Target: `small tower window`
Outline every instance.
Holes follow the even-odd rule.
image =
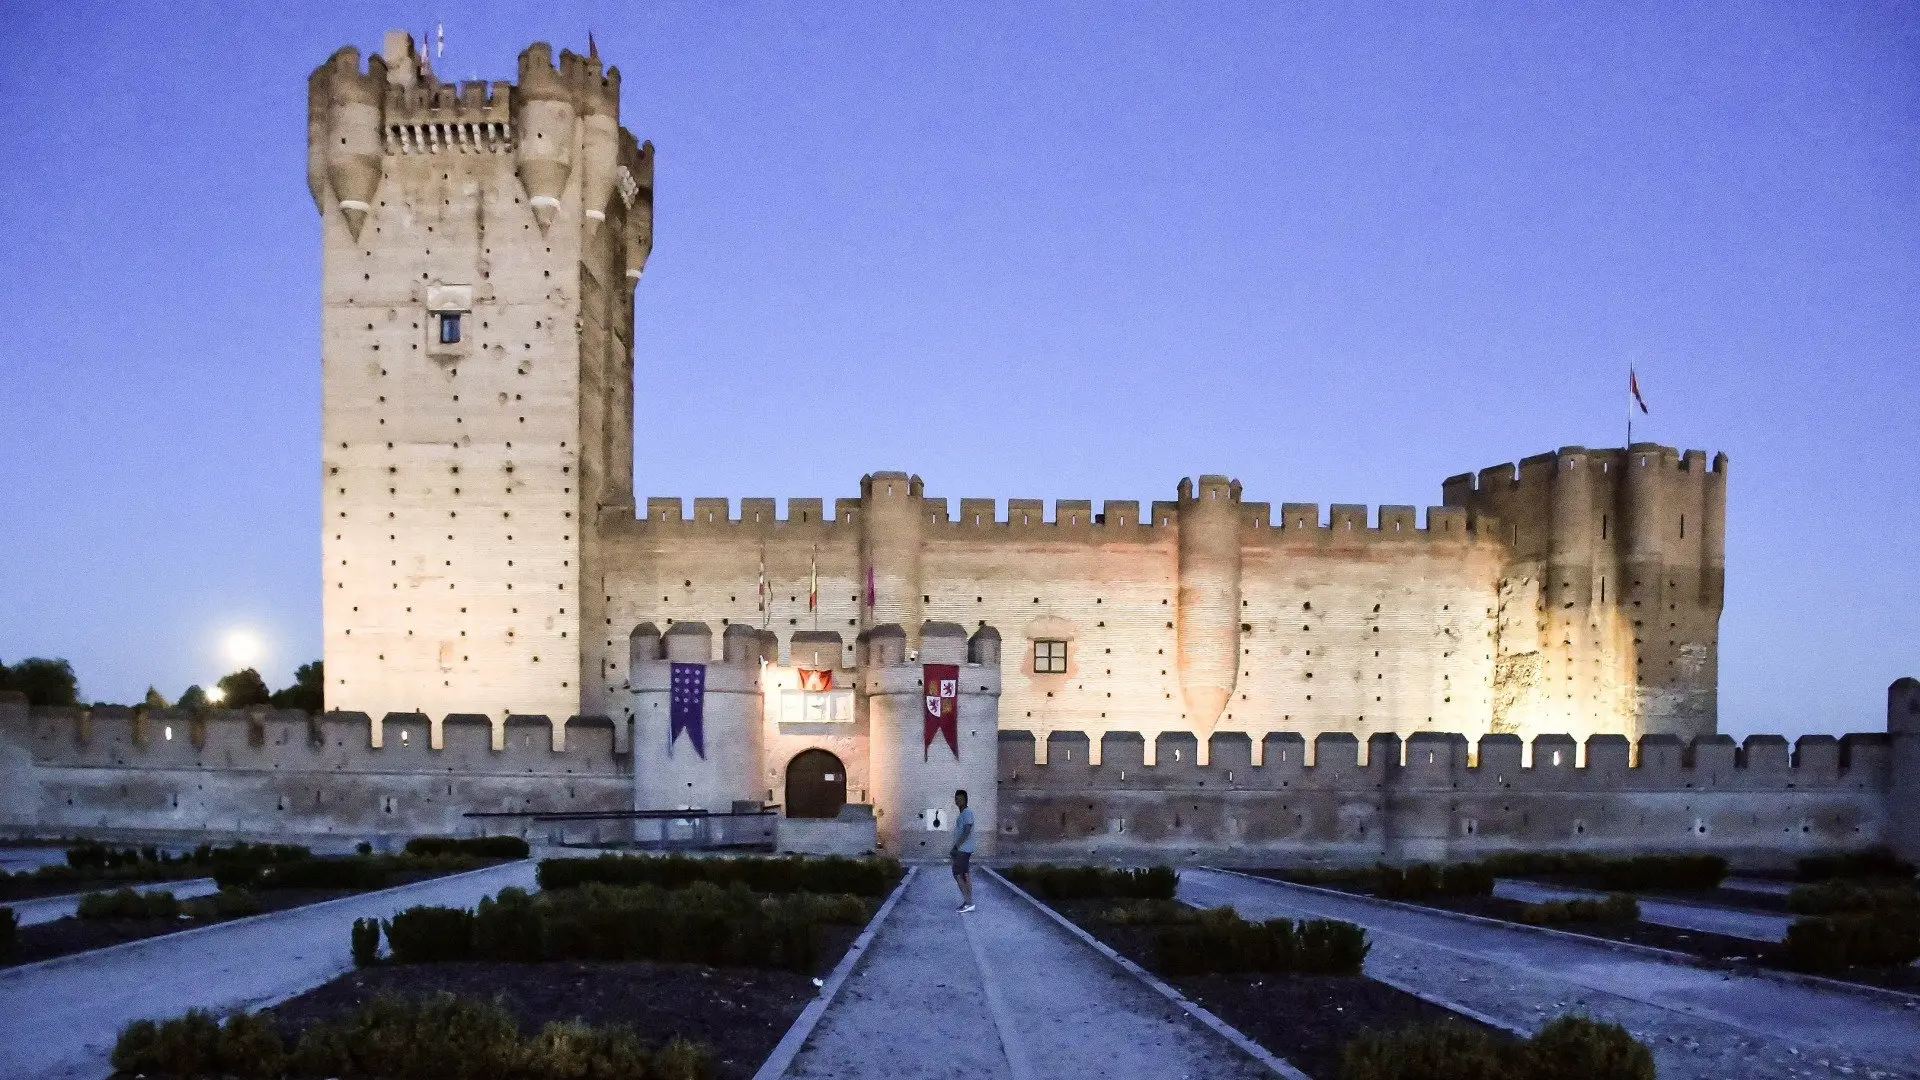
[[[461,314],[456,312],[439,313],[439,343],[445,345],[456,344],[461,341]]]
[[[1034,672],[1039,673],[1057,673],[1064,674],[1067,670],[1067,642],[1063,640],[1036,640],[1034,648]]]

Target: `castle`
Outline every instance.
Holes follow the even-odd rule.
[[[60,770],[141,767],[139,755],[193,748],[192,770],[281,770],[248,796],[230,788],[203,809],[235,831],[472,828],[456,811],[570,813],[778,806],[796,823],[879,815],[876,842],[908,854],[931,843],[953,787],[969,787],[991,845],[1058,852],[1135,845],[1387,855],[1553,842],[1619,847],[1715,844],[1845,846],[1885,839],[1891,768],[1885,735],[1788,752],[1780,739],[1736,749],[1716,734],[1717,643],[1724,582],[1725,458],[1640,442],[1620,450],[1571,447],[1447,479],[1431,508],[1252,502],[1224,475],[1182,480],[1168,502],[943,499],[903,471],[865,475],[854,498],[724,499],[634,498],[634,292],[652,248],[653,148],[621,127],[618,69],[537,43],[520,55],[517,83],[441,83],[406,32],[390,32],[379,56],[342,48],[309,78],[309,183],[322,223],[325,718],[39,716],[25,754],[43,774],[38,814],[67,828],[112,827],[110,778]],[[1476,776],[1503,807],[1437,810],[1408,791]],[[700,717],[689,731],[677,695],[698,668]],[[1518,793],[1539,789],[1561,810],[1513,810]],[[949,707],[939,704],[931,665],[953,665]],[[1590,803],[1624,784],[1635,811]],[[1764,815],[1744,795],[1749,780],[1774,796]],[[1703,786],[1737,796],[1711,813]]]

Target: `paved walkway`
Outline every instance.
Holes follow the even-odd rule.
[[[1675,928],[1722,935],[1767,943],[1783,941],[1794,916],[1645,897],[1638,897],[1641,921]],[[1604,898],[1605,893],[1508,879],[1496,881],[1495,895],[1529,903]]]
[[[349,929],[355,918],[386,917],[415,903],[469,906],[507,886],[533,887],[535,863],[523,861],[503,865],[0,971],[0,1012],[7,1034],[0,1038],[0,1076],[12,1080],[99,1080],[111,1071],[107,1059],[119,1030],[132,1019],[172,1017],[194,1007],[225,1011],[240,1007],[257,1008],[321,984],[351,968]]]
[[[83,893],[66,894],[12,902],[5,905],[14,909],[21,927],[50,922],[75,914]],[[183,900],[211,895],[218,891],[215,881],[211,878],[194,879],[135,884],[128,886],[142,893],[170,890],[177,899]]]
[[[981,873],[975,875],[978,909],[964,916],[955,912],[958,892],[945,871],[933,867],[917,875],[785,1077],[860,1080],[912,1080],[916,1078],[1004,1078],[1014,1080],[1097,1077],[1107,1080],[1249,1080],[1270,1075],[1257,1064]]]
[[[1662,1080],[1781,1080],[1810,1077],[1920,1077],[1920,1012],[1853,994],[1665,962],[1553,935],[1479,924],[1346,896],[1204,870],[1182,871],[1181,899],[1204,906],[1232,905],[1248,918],[1321,917],[1344,919],[1366,926],[1374,945],[1365,968],[1374,977],[1530,1031],[1563,1012],[1577,1012],[1620,1023],[1653,1047]]]

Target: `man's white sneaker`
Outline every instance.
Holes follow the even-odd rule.
[[[975,910],[975,905],[970,903],[961,906],[958,910],[961,913],[971,912]]]

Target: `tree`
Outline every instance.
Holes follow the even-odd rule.
[[[71,666],[65,659],[34,658],[23,659],[10,667],[0,663],[0,690],[10,690],[23,693],[31,706],[71,706],[78,703],[78,683]]]
[[[170,707],[165,697],[158,692],[156,688],[150,686],[145,694],[144,705],[149,710],[164,710]]]
[[[207,707],[208,702],[206,693],[197,683],[187,688],[181,695],[177,703],[177,707],[183,709],[197,709]]]
[[[293,685],[276,692],[271,696],[270,704],[276,708],[299,709],[313,714],[324,710],[324,676],[323,661],[317,660],[297,668]]]
[[[239,709],[268,704],[271,696],[262,678],[254,668],[246,668],[221,677],[216,684],[221,692],[220,705],[226,708]]]

